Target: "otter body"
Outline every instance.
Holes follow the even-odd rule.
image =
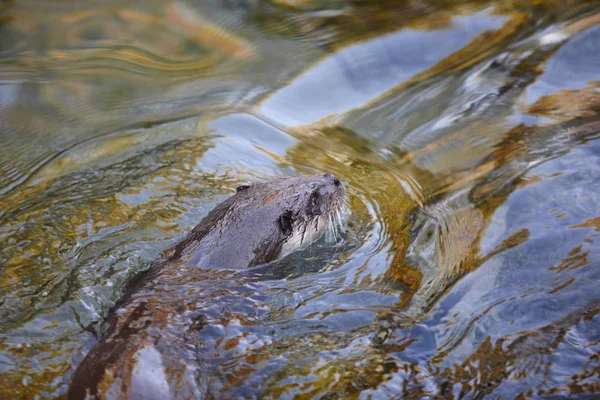
[[[163,258],[154,262],[150,269],[135,279],[125,290],[125,294],[110,311],[107,318],[108,328],[100,340],[85,357],[73,375],[68,393],[68,399],[139,399],[203,398],[208,390],[203,369],[203,360],[199,358],[197,348],[208,310],[198,309],[199,298],[209,292],[209,283],[223,278],[225,270],[248,268],[266,264],[310,244],[324,232],[344,204],[345,191],[339,180],[329,173],[312,177],[286,178],[271,182],[238,187],[237,193],[218,205],[180,242],[165,252]]]

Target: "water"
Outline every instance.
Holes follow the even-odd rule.
[[[101,318],[120,296],[124,282],[181,237],[241,184],[283,175],[330,171],[346,183],[352,213],[338,242],[324,240],[263,270],[231,275],[198,271],[195,306],[211,320],[202,351],[213,394],[223,397],[302,398],[590,398],[600,395],[600,257],[598,242],[600,227],[600,8],[597,2],[571,1],[304,2],[283,0],[243,2],[37,2],[29,1],[0,3],[0,398],[59,398],[65,394],[72,371],[96,341],[90,331],[102,328]]]

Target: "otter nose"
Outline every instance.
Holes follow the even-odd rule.
[[[340,186],[341,184],[341,182],[333,175],[329,173],[325,173],[323,176],[328,179],[333,181],[334,185],[336,186]]]

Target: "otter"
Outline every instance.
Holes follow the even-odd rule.
[[[206,378],[203,374],[203,365],[196,348],[206,321],[205,310],[196,308],[201,303],[194,299],[209,288],[206,283],[231,277],[231,270],[241,270],[268,264],[313,242],[338,218],[345,203],[345,190],[341,182],[332,174],[326,173],[318,176],[284,178],[270,182],[239,186],[235,194],[218,205],[178,243],[166,250],[160,258],[154,261],[148,270],[138,275],[127,285],[121,298],[108,313],[106,320],[108,328],[72,374],[67,395],[67,399],[139,399],[204,398],[207,392]]]

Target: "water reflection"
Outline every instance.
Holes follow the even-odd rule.
[[[465,17],[456,17],[449,21],[449,29],[426,31],[403,30],[345,48],[333,54],[308,71],[302,74],[287,86],[266,100],[259,111],[268,118],[288,126],[311,124],[364,105],[389,90],[403,83],[413,76],[419,74],[466,45],[477,35],[488,29],[494,30],[500,27],[505,18],[481,12]],[[321,94],[325,91],[333,94],[325,97]]]
[[[218,397],[439,398],[594,397],[600,389],[598,295],[600,194],[597,42],[600,10],[594,2],[565,1],[515,2],[266,2],[71,3],[7,2],[0,7],[0,246],[0,398],[63,397],[73,370],[97,340],[90,334],[121,293],[125,282],[189,230],[240,184],[285,175],[330,171],[346,183],[352,212],[339,242],[321,240],[308,249],[261,269],[225,276],[210,270],[189,270],[197,289],[188,311],[202,314],[205,322],[197,337],[176,338],[199,348],[206,371],[207,390]]]

